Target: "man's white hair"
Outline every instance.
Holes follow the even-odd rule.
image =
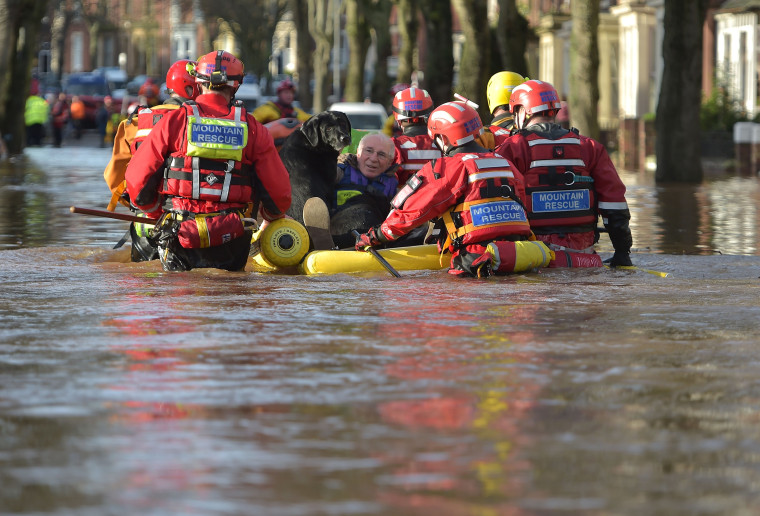
[[[395,145],[392,139],[384,133],[376,131],[367,134],[363,136],[359,143],[357,147],[357,155],[361,153],[367,138],[373,136],[380,136],[385,143],[386,149],[391,156],[395,155]]]

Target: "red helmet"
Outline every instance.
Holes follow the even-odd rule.
[[[278,94],[282,91],[288,89],[295,91],[295,85],[291,80],[286,78],[280,82],[276,89],[276,93]]]
[[[169,94],[174,93],[186,99],[194,99],[201,93],[195,79],[189,72],[197,66],[196,62],[184,59],[176,62],[170,66],[166,76],[166,90]]]
[[[196,78],[196,82],[205,83],[209,83],[209,88],[219,88],[225,86],[230,86],[236,91],[243,81],[244,75],[244,64],[232,54],[226,51],[219,50],[206,54],[198,59],[194,72]]]
[[[476,110],[466,102],[452,101],[444,104],[433,110],[428,119],[428,132],[431,138],[435,140],[437,135],[443,136],[445,143],[451,146],[459,146],[471,141],[482,132],[483,128],[481,120]]]
[[[547,112],[551,116],[555,115],[561,107],[561,103],[557,91],[550,83],[537,80],[529,80],[514,87],[510,96],[509,103],[510,112],[516,114],[518,106],[523,106],[527,113],[527,117],[540,113]]]
[[[392,110],[397,121],[419,118],[426,120],[428,116],[433,110],[433,102],[428,92],[423,89],[413,87],[397,92],[393,99]]]
[[[410,84],[404,83],[399,83],[394,85],[390,88],[389,93],[390,95],[394,96],[401,91],[402,91],[411,87]]]

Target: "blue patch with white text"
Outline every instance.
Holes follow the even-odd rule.
[[[473,226],[477,227],[482,226],[501,223],[516,222],[527,222],[527,217],[523,207],[514,201],[506,201],[499,201],[479,204],[470,206],[470,212]]]
[[[228,126],[197,123],[191,123],[190,140],[193,144],[199,145],[210,144],[219,144],[231,146],[238,148],[244,147],[245,135],[246,128],[238,126]]]
[[[545,213],[571,211],[590,210],[590,191],[586,189],[580,190],[531,192],[532,208],[532,213]]]

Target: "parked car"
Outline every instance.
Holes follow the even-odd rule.
[[[243,101],[246,109],[251,114],[255,108],[262,103],[261,91],[259,85],[253,82],[249,83],[244,81],[239,87],[235,94],[235,98]]]
[[[85,116],[83,128],[93,128],[96,126],[95,117],[96,110],[105,97],[111,94],[108,82],[104,75],[99,73],[84,72],[70,74],[63,80],[63,91],[67,96],[69,103],[74,96],[78,96],[83,102],[85,106]]]
[[[385,123],[388,118],[388,114],[383,105],[378,103],[350,102],[337,102],[329,106],[328,110],[344,112],[348,117],[351,123],[352,129],[374,131],[381,131]]]
[[[110,91],[126,89],[128,78],[127,73],[117,66],[110,66],[108,67],[97,68],[93,70],[93,73],[98,73],[104,76],[108,82]]]

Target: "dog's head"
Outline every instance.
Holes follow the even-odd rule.
[[[338,111],[324,111],[316,114],[303,123],[300,129],[312,147],[319,150],[331,150],[338,152],[351,143],[351,124],[346,114]]]

